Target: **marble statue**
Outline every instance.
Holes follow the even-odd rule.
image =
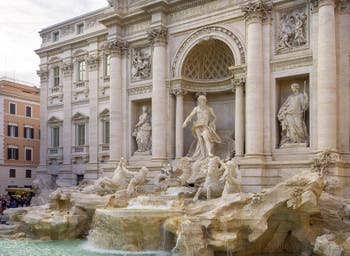
[[[221,143],[221,140],[219,136],[216,131],[216,116],[212,108],[207,105],[207,97],[201,94],[198,98],[198,104],[184,121],[183,125],[184,129],[192,119],[196,118],[193,124],[192,129],[192,133],[196,140],[196,144],[195,148],[193,152],[189,152],[189,157],[194,160],[197,159],[201,159],[205,158],[209,156],[213,156],[213,151],[212,153],[214,143]]]
[[[214,156],[209,159],[208,166],[207,174],[206,175],[204,184],[198,189],[196,194],[193,200],[194,202],[198,201],[199,197],[201,193],[205,193],[207,199],[209,200],[215,198],[220,197],[222,194],[224,183],[223,179],[221,179],[222,176],[224,171],[223,168],[224,164],[219,157]]]
[[[306,39],[304,35],[305,33],[305,24],[307,17],[305,13],[301,13],[303,14],[297,14],[296,17],[295,30],[294,39],[296,43],[299,47],[303,45],[302,44],[306,42]]]
[[[277,117],[280,122],[282,130],[280,146],[282,147],[286,145],[291,144],[308,143],[308,135],[307,128],[305,122],[305,113],[308,108],[308,96],[305,91],[305,87],[303,93],[300,93],[300,85],[297,83],[292,83],[291,86],[292,93],[282,105],[279,110]]]
[[[222,195],[223,196],[234,193],[240,193],[241,191],[241,182],[242,184],[241,178],[241,174],[238,167],[234,161],[230,160],[223,164],[224,168],[224,174],[222,175],[222,179],[225,180],[225,184],[224,189]]]
[[[139,192],[139,187],[144,184],[147,180],[147,175],[149,171],[147,167],[143,166],[140,170],[130,181],[127,188],[127,194],[130,196],[135,195],[135,193]]]
[[[126,162],[124,158],[121,158],[121,159],[118,166],[115,170],[113,175],[111,178],[107,177],[103,177],[95,181],[95,183],[82,189],[83,194],[84,193],[95,193],[99,195],[104,195],[111,194],[119,190],[127,189],[129,183],[128,182],[128,177],[126,176],[130,175],[134,176],[134,173],[130,172],[126,167]]]
[[[133,132],[133,136],[136,138],[137,146],[137,152],[147,152],[151,150],[151,133],[152,129],[151,124],[151,116],[148,112],[148,108],[145,104],[143,107],[142,105],[142,113],[139,117],[139,121],[138,122],[135,126],[135,128]]]

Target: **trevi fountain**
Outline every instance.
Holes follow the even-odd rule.
[[[30,207],[9,209],[4,212],[9,224],[0,227],[0,255],[152,255],[193,256],[308,255],[333,256],[350,255],[350,119],[349,110],[350,88],[350,2],[346,0],[268,0],[264,1],[234,0],[113,0],[107,7],[44,29],[40,33],[43,45],[35,52],[40,56],[41,102],[41,158],[34,184],[35,196]]]

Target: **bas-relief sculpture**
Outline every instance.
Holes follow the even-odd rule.
[[[302,94],[300,91],[300,85],[297,83],[293,83],[291,86],[292,93],[281,106],[278,112],[277,117],[280,123],[282,132],[281,133],[281,137],[280,146],[283,147],[294,144],[303,144],[307,145],[308,141],[308,136],[307,127],[305,121],[305,114],[307,110],[309,105],[308,96],[305,91],[305,84],[304,87],[304,91]]]
[[[151,135],[152,131],[151,120],[151,116],[146,105],[142,106],[142,113],[139,117],[139,120],[135,126],[132,136],[135,137],[137,145],[137,149],[136,153],[146,153],[150,154],[151,146],[152,146]]]
[[[183,126],[185,128],[191,120],[195,118],[192,128],[192,133],[196,140],[193,148],[193,152],[189,152],[189,156],[193,159],[202,159],[209,156],[213,156],[213,147],[214,143],[221,143],[221,140],[219,136],[216,131],[216,116],[212,108],[207,105],[207,101],[206,96],[200,95],[198,98],[198,105],[193,110],[190,114],[185,120]]]
[[[292,12],[284,12],[280,13],[279,25],[277,38],[278,42],[277,51],[281,52],[290,49],[304,46],[307,42],[307,16],[305,7],[300,9],[291,11]]]
[[[132,76],[132,80],[139,80],[149,78],[151,77],[151,57],[150,48],[136,48],[133,50],[132,63],[131,72]]]

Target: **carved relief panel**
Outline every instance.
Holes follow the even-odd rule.
[[[283,53],[303,48],[307,48],[309,44],[309,17],[306,5],[292,8],[279,9],[276,13],[275,22],[275,45],[276,53]]]
[[[145,47],[141,48],[136,48],[132,49],[131,66],[131,77],[132,81],[136,81],[151,78],[151,48],[149,47]]]

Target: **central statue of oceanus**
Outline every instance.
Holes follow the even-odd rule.
[[[216,116],[212,108],[207,105],[207,101],[206,96],[200,95],[198,98],[198,104],[192,111],[189,115],[184,122],[183,127],[185,128],[190,121],[194,118],[196,118],[193,123],[192,130],[193,135],[196,140],[196,144],[193,151],[189,153],[189,157],[194,160],[198,159],[202,159],[213,156],[213,149],[214,143],[221,143],[221,139],[216,131]]]

